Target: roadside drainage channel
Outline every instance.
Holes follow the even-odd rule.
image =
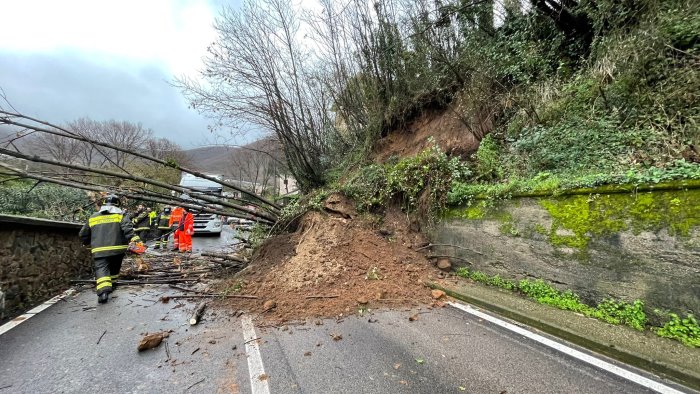
[[[700,372],[683,370],[672,365],[660,362],[656,360],[645,358],[645,356],[628,350],[612,346],[564,328],[555,325],[549,322],[530,317],[519,311],[501,305],[497,305],[489,301],[455,291],[427,281],[427,287],[444,291],[447,295],[454,298],[485,309],[512,320],[534,328],[582,347],[622,362],[664,377],[684,385],[691,389],[700,391]]]
[[[71,288],[41,304],[35,307],[21,315],[14,318],[0,327],[0,336],[7,332],[24,322],[55,304],[66,297],[71,295],[75,293],[75,289]]]

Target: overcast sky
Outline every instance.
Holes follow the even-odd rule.
[[[176,75],[196,76],[207,47],[216,38],[213,22],[223,4],[237,5],[239,0],[124,0],[118,1],[84,0],[0,0],[2,19],[0,23],[0,85],[13,105],[23,113],[56,123],[61,123],[81,117],[89,117],[95,120],[117,119],[141,123],[157,135],[174,140],[186,148],[200,146],[210,139],[206,120],[190,109],[178,90],[168,84]]]

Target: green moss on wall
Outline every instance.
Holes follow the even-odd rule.
[[[668,191],[625,194],[593,194],[586,196],[579,195],[539,200],[540,205],[548,211],[553,220],[549,233],[551,243],[556,246],[563,245],[581,250],[585,250],[592,239],[625,231],[631,231],[635,234],[645,231],[655,232],[665,229],[673,236],[688,237],[693,227],[700,225],[700,190],[689,191]],[[568,230],[564,235],[561,230]]]
[[[700,225],[700,189],[654,191],[630,193],[597,193],[595,188],[593,192],[587,195],[572,195],[543,198],[536,198],[539,204],[548,212],[552,219],[551,225],[538,223],[529,229],[522,229],[507,208],[496,205],[493,200],[482,200],[471,206],[450,209],[445,215],[446,219],[495,220],[501,223],[499,229],[502,234],[512,236],[536,233],[547,237],[553,246],[570,247],[585,253],[591,240],[629,230],[635,234],[645,231],[657,232],[665,229],[670,235],[680,237],[689,237],[693,228]],[[598,191],[608,191],[602,188]]]
[[[492,213],[489,211],[492,211],[490,202],[486,200],[482,200],[471,206],[463,207],[458,207],[447,210],[443,215],[444,218],[452,219],[457,218],[473,220],[483,219],[491,215],[487,215],[487,213]]]

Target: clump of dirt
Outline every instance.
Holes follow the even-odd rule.
[[[389,209],[380,225],[367,216],[358,216],[346,198],[334,194],[327,200],[332,202],[325,213],[309,212],[303,218],[296,232],[277,236],[266,241],[253,258],[250,266],[225,283],[226,287],[240,289],[240,293],[258,296],[257,300],[230,300],[231,307],[248,309],[254,313],[260,313],[267,321],[280,322],[312,318],[345,316],[366,310],[432,303],[431,291],[422,284],[430,277],[439,276],[439,272],[418,248],[426,243],[422,235],[412,230],[408,218],[397,208]]]
[[[479,141],[459,117],[452,111],[426,111],[426,113],[400,129],[394,130],[378,142],[374,155],[377,162],[383,162],[392,157],[404,157],[413,156],[432,146],[430,138],[444,151],[452,156],[466,156],[473,153],[478,149]]]

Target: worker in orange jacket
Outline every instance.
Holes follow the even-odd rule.
[[[180,207],[176,207],[172,210],[168,224],[171,228],[175,229],[173,237],[173,247],[172,251],[179,251],[179,230],[180,224],[183,218],[184,208]]]
[[[187,209],[183,209],[183,218],[180,222],[179,229],[179,251],[183,253],[187,252],[188,253],[192,253],[192,236],[194,233],[194,217],[193,213],[188,212]]]

